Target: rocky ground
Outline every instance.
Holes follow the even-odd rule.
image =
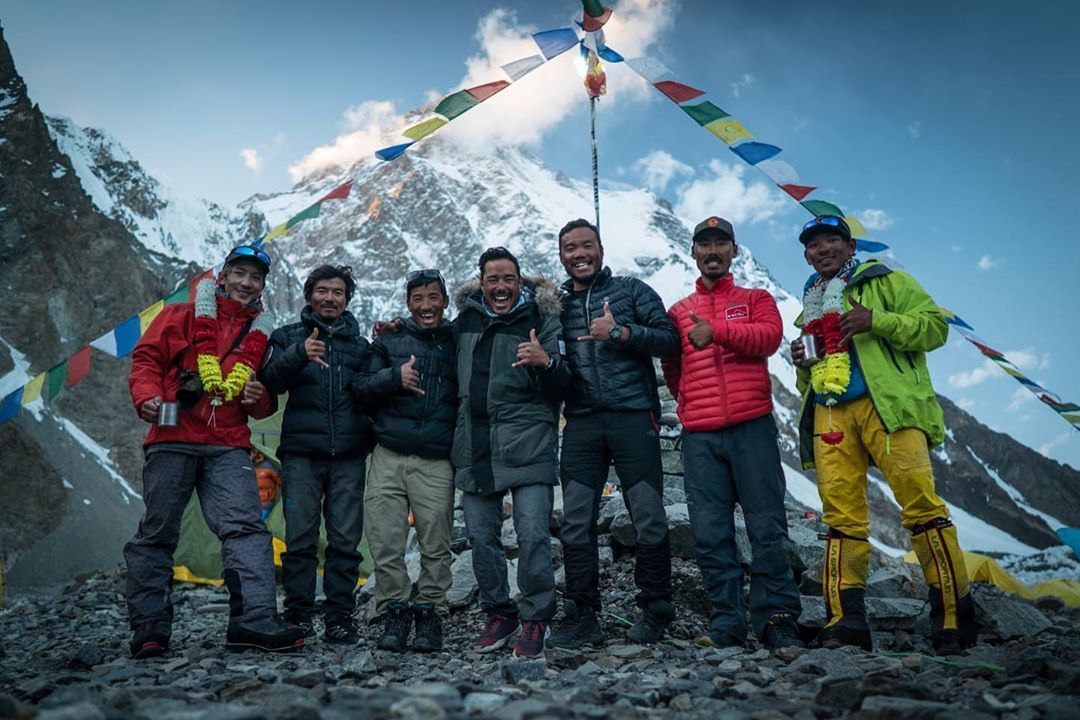
[[[701,647],[696,641],[705,629],[704,599],[696,566],[680,558],[673,564],[680,616],[665,644],[647,648],[626,641],[624,619],[634,619],[632,559],[609,533],[614,545],[603,548],[606,646],[582,651],[549,649],[543,659],[517,660],[507,650],[487,656],[469,651],[469,639],[482,622],[469,578],[467,550],[456,560],[453,616],[446,627],[446,651],[437,655],[395,654],[375,650],[379,624],[369,618],[371,589],[360,592],[358,620],[363,637],[359,646],[343,648],[315,640],[298,655],[231,654],[223,649],[228,597],[222,588],[176,585],[176,618],[172,652],[163,658],[139,662],[128,658],[121,575],[103,573],[79,579],[56,592],[10,598],[0,614],[0,717],[59,719],[301,718],[310,720],[353,717],[426,719],[451,718],[751,718],[769,720],[824,718],[997,718],[1015,720],[1077,717],[1080,712],[1080,612],[1048,600],[1031,605],[983,584],[974,588],[984,633],[978,646],[961,657],[937,658],[928,654],[925,604],[911,595],[923,591],[904,564],[879,555],[869,605],[878,651],[791,649],[773,655],[751,641],[745,649]],[[798,545],[813,527],[807,520],[792,519],[792,561],[803,555],[813,564],[814,545]],[[824,616],[818,596],[806,595],[803,618],[811,633]],[[814,587],[814,566],[801,570],[804,593]]]

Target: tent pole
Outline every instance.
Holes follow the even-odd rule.
[[[593,193],[595,222],[596,227],[599,231],[600,223],[599,189],[598,182],[598,159],[596,139],[596,114],[595,110],[597,97],[590,97],[591,140],[592,170]]]

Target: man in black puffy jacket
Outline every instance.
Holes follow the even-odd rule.
[[[276,329],[271,336],[271,356],[264,375],[267,388],[275,394],[288,393],[278,454],[283,466],[283,486],[287,549],[281,558],[285,594],[285,620],[303,629],[307,637],[314,637],[315,596],[320,522],[325,511],[326,543],[324,566],[324,640],[351,645],[360,640],[352,621],[361,555],[357,549],[362,537],[365,462],[372,422],[352,392],[352,382],[364,367],[370,347],[353,315],[345,309],[357,286],[349,267],[324,265],[314,269],[304,284],[305,305],[299,322]]]
[[[596,525],[600,500],[612,461],[621,482],[623,496],[635,526],[637,603],[643,610],[641,619],[627,632],[632,642],[657,643],[673,618],[670,545],[665,511],[658,425],[659,401],[653,357],[667,355],[678,349],[679,337],[658,294],[644,282],[632,277],[615,276],[603,264],[603,249],[596,226],[580,218],[566,224],[559,232],[560,259],[569,276],[561,316],[567,361],[573,377],[573,388],[564,406],[565,424],[560,466],[565,515],[561,529],[566,575],[565,619],[550,639],[550,645],[573,647],[604,641],[604,634],[596,618],[601,606]]]
[[[374,411],[376,446],[372,455],[365,496],[367,539],[374,562],[376,610],[383,620],[384,630],[377,647],[398,652],[404,650],[415,618],[416,634],[411,648],[422,653],[442,650],[441,621],[449,615],[447,595],[451,585],[451,536],[455,473],[449,459],[457,412],[456,348],[450,323],[442,318],[449,301],[445,283],[438,269],[411,271],[406,278],[406,300],[409,313],[398,332],[384,332],[375,339],[364,373],[353,382],[357,392]],[[409,608],[412,585],[404,560],[411,507],[422,557],[416,604]]]

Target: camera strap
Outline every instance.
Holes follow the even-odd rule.
[[[225,357],[239,346],[250,330],[254,322],[254,318],[249,318],[236,336],[228,349],[222,356],[218,358],[219,363],[224,361]]]

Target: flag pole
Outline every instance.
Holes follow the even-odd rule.
[[[598,184],[598,158],[596,138],[596,104],[597,98],[590,95],[591,142],[593,196],[594,204],[595,224],[598,231],[600,227],[599,187]]]

